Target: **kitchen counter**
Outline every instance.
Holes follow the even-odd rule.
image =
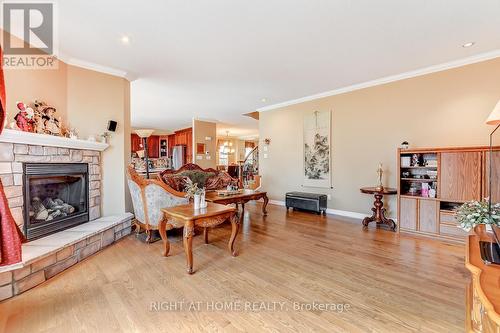
[[[169,168],[152,168],[154,169],[149,169],[149,173],[152,174],[157,174],[162,172],[163,171],[167,170]],[[136,172],[140,174],[146,174],[146,169],[136,169]]]

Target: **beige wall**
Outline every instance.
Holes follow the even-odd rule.
[[[331,194],[332,200],[328,201],[328,208],[361,213],[368,213],[374,199],[359,192],[359,187],[376,185],[377,179],[376,170],[379,162],[384,164],[385,186],[397,187],[396,150],[402,141],[408,141],[412,147],[486,145],[491,127],[483,123],[500,97],[500,58],[492,60],[445,71],[333,96],[261,113],[259,122],[260,138],[271,138],[267,159],[263,158],[262,143],[260,150],[260,170],[263,177],[263,186],[273,200],[284,200],[284,192],[296,190]],[[303,160],[302,137],[304,112],[332,110],[332,154],[333,190],[301,187]],[[396,216],[396,202],[393,197],[389,202],[390,216]]]
[[[69,65],[59,61],[59,68],[55,70],[6,70],[5,74],[7,101],[7,110],[10,122],[17,113],[15,101],[22,101],[28,104],[32,103],[35,99],[40,99],[57,108],[57,116],[62,118],[63,124],[77,128],[80,137],[86,139],[89,135],[97,136],[105,132],[108,120],[114,120],[118,122],[117,132],[112,135],[109,148],[103,152],[103,186],[102,209],[103,215],[122,213],[126,211],[131,211],[130,199],[125,181],[125,166],[129,163],[130,151],[130,83],[125,79]]]
[[[130,91],[130,83],[125,79],[73,66],[68,66],[68,119],[72,126],[76,127],[80,136],[84,138],[91,136],[97,136],[105,132],[109,120],[116,120],[118,124],[116,132],[112,133],[109,141],[110,147],[104,151],[102,157],[103,161],[103,186],[102,203],[103,215],[109,215],[122,213],[131,209],[127,205],[129,196],[126,181],[125,167],[130,161],[130,103],[129,99]]]
[[[63,62],[59,62],[59,66],[57,70],[39,70],[17,69],[6,69],[4,73],[6,84],[7,108],[7,123],[13,122],[15,116],[19,111],[16,106],[16,102],[23,102],[29,106],[36,100],[41,100],[56,108],[56,117],[62,119],[66,124],[67,114],[67,70],[68,66]]]
[[[193,120],[193,162],[203,168],[215,168],[217,163],[216,152],[216,146],[217,142],[216,135],[216,124],[212,122],[209,122],[197,120]],[[205,151],[209,151],[209,155],[205,154],[201,155],[196,154],[197,143],[201,143],[205,144]],[[212,140],[205,140],[206,137],[210,137]],[[206,158],[210,155],[210,159]],[[199,156],[202,159],[198,159]]]

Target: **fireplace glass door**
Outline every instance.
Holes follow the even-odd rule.
[[[24,190],[25,198],[25,217],[26,235],[28,239],[33,239],[88,221],[88,168],[87,164],[25,164],[25,186]]]

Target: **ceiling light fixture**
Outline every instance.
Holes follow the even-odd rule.
[[[130,38],[127,36],[125,35],[120,38],[121,43],[125,45],[129,45],[130,43]]]
[[[472,46],[476,43],[474,42],[469,42],[464,44],[463,43],[462,47],[467,48]]]
[[[262,98],[261,100],[262,102],[266,102],[268,100],[266,98]]]

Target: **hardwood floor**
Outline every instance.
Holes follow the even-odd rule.
[[[300,212],[285,213],[284,207],[268,206],[269,216],[261,217],[260,206],[248,204],[245,220],[235,245],[240,255],[233,259],[226,249],[231,230],[229,223],[210,232],[210,245],[204,245],[201,232],[194,238],[193,247],[195,275],[186,274],[185,258],[180,233],[171,236],[170,257],[161,257],[161,242],[148,245],[141,243],[132,235],[41,285],[13,299],[0,303],[0,332],[195,332],[199,331],[264,332],[464,332],[465,287],[469,277],[464,267],[464,246],[440,243],[432,240],[416,238],[373,228],[363,232],[361,224]],[[316,309],[295,311],[293,301],[309,305],[313,302],[348,305],[345,311],[320,310]],[[241,311],[237,306],[274,304],[258,302],[285,302],[283,310]],[[185,307],[198,304],[201,311],[190,311]],[[234,310],[218,311],[215,307],[224,305]],[[169,311],[168,306],[172,308],[177,303],[178,311]]]

